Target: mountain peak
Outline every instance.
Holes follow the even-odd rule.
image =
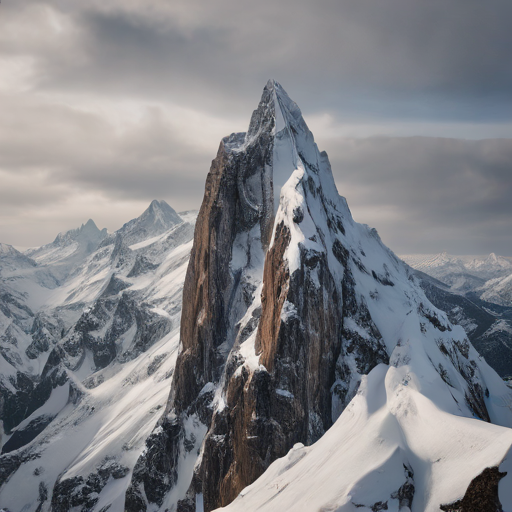
[[[153,200],[152,200],[148,208],[160,208],[171,207],[163,200],[159,200],[155,199]]]
[[[396,496],[413,484],[418,489],[426,489],[424,457],[413,451],[425,441],[422,426],[432,410],[429,404],[432,400],[444,414],[512,424],[512,414],[493,405],[495,396],[510,396],[505,384],[482,363],[463,330],[450,324],[445,313],[435,309],[395,255],[383,245],[375,230],[353,221],[346,203],[338,194],[327,155],[319,151],[299,109],[275,80],[268,81],[246,134],[234,134],[224,139],[207,179],[204,198],[196,224],[193,247],[184,286],[180,344],[168,406],[137,464],[141,471],[133,477],[125,508],[135,511],[142,500],[160,504],[175,490],[168,473],[178,471],[176,461],[184,456],[183,438],[202,441],[201,461],[196,464],[183,509],[195,510],[198,494],[205,512],[227,505],[276,459],[298,444],[313,444],[337,421],[342,447],[353,446],[353,434],[368,426],[376,447],[384,437],[389,444],[378,464],[394,475],[388,489],[381,486],[373,501],[366,501],[367,489],[350,505],[351,495],[342,497],[347,510],[361,506],[376,510],[389,501],[394,510],[410,508],[412,499],[406,502]],[[359,453],[351,457],[342,487],[344,493],[381,478],[372,462],[353,480],[351,469],[375,451],[366,438]],[[477,475],[480,461],[466,449],[463,464]],[[404,429],[410,429],[412,442],[407,446],[396,446]],[[446,502],[440,486],[432,496],[436,504]],[[460,438],[459,430],[443,440],[448,447]],[[419,508],[433,510],[418,491]],[[192,428],[192,412],[203,424]],[[358,413],[353,415],[349,405],[354,397]],[[152,476],[151,486],[147,486],[142,473]],[[434,442],[428,456],[439,451]],[[498,458],[504,456],[509,446],[503,446]],[[362,418],[360,425],[351,421],[353,417]],[[462,490],[463,477],[454,494]],[[428,466],[429,473],[442,465]],[[384,426],[377,435],[376,424]]]
[[[82,224],[78,231],[80,233],[86,233],[89,235],[96,235],[100,233],[101,231],[92,219],[90,219],[84,224]]]
[[[263,179],[271,181],[271,190],[263,194],[273,198],[273,213],[276,215],[285,185],[294,174],[297,179],[299,172],[305,180],[309,180],[309,186],[320,188],[329,202],[350,216],[345,200],[339,196],[334,182],[328,157],[325,152],[320,152],[298,106],[289,96],[283,87],[276,80],[269,80],[264,88],[258,107],[252,115],[247,134],[233,134],[224,140],[228,153],[246,153],[250,146],[266,146],[269,175]],[[244,202],[256,212],[255,203],[259,194],[252,190],[247,176],[239,175],[238,180]],[[265,215],[266,208],[265,197],[259,213]],[[294,194],[290,188],[287,193]]]
[[[494,252],[490,253],[487,259],[488,262],[497,263],[498,261],[498,257]]]
[[[163,200],[158,200],[154,199],[150,204],[146,210],[138,217],[123,225],[117,232],[123,236],[124,241],[127,245],[131,245],[159,235],[170,229],[174,226],[183,222],[183,220],[170,205]]]
[[[155,221],[157,221],[156,216],[161,223],[167,227],[167,224],[176,224],[181,222],[182,220],[176,212],[166,201],[162,200],[158,200],[154,199],[143,213],[139,218],[141,219],[148,216],[155,216]]]

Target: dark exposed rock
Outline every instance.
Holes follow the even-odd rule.
[[[412,504],[414,496],[415,491],[414,480],[414,473],[412,469],[408,466],[404,466],[404,470],[406,479],[405,483],[401,486],[397,492],[392,494],[391,498],[399,500],[399,508],[407,507],[412,508]]]
[[[107,458],[96,468],[96,472],[90,473],[87,477],[77,476],[57,482],[54,487],[52,497],[51,510],[55,512],[67,512],[74,507],[81,507],[81,510],[92,510],[98,501],[100,493],[107,483],[110,477],[117,479],[123,478],[129,473],[129,469],[112,459]],[[108,510],[108,506],[101,510]]]
[[[131,270],[127,276],[129,278],[133,277],[137,277],[151,271],[155,270],[160,265],[150,262],[144,255],[137,255],[135,262]]]
[[[39,458],[39,454],[35,453],[25,453],[21,450],[11,454],[5,454],[0,456],[0,487],[12,476],[23,463]]]
[[[463,498],[453,503],[444,505],[440,505],[440,509],[446,512],[503,512],[502,504],[500,502],[498,492],[498,485],[501,479],[506,476],[507,472],[500,472],[498,467],[492,467],[490,468],[485,468],[481,474],[476,477],[471,481]]]
[[[114,274],[113,274],[105,289],[102,294],[102,297],[110,297],[108,296],[116,295],[123,290],[129,287],[132,284],[126,282],[119,278]]]
[[[31,331],[32,339],[32,343],[27,347],[26,352],[27,356],[31,359],[36,359],[41,353],[46,352],[61,339],[63,328],[64,330],[63,322],[57,318],[51,318],[43,313],[39,313],[35,316]]]
[[[150,435],[146,442],[146,449],[135,465],[130,486],[126,494],[125,508],[126,512],[145,512],[146,507],[142,492],[150,502],[161,505],[166,492],[177,482],[177,461],[179,454],[179,443],[183,436],[183,427],[177,418],[170,420],[165,417],[157,429]]]
[[[42,415],[31,421],[25,428],[16,430],[2,448],[2,454],[8,453],[21,447],[27,444],[43,431],[49,423],[53,420],[54,416]]]
[[[4,429],[9,434],[11,430],[28,416],[27,412],[30,407],[32,393],[34,389],[34,383],[30,378],[21,372],[17,372],[16,378],[12,383],[18,391],[14,394],[9,388],[5,387],[0,383],[1,396],[0,399],[0,417],[3,421]]]
[[[148,367],[147,372],[148,376],[149,376],[155,373],[166,358],[169,355],[166,353],[162,354],[160,354],[156,356],[155,357]]]

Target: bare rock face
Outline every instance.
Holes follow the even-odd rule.
[[[272,102],[272,93],[269,88],[264,93],[260,106],[253,116],[248,134],[233,134],[222,141],[206,182],[205,195],[196,224],[193,247],[184,287],[181,332],[182,349],[177,362],[168,407],[159,425],[156,442],[165,444],[169,449],[159,451],[152,460],[140,460],[127,495],[126,508],[136,510],[144,501],[143,497],[161,505],[165,495],[177,482],[180,445],[186,437],[184,426],[187,419],[194,416],[204,425],[210,425],[213,395],[209,390],[209,384],[218,385],[222,378],[226,361],[238,333],[237,324],[252,301],[255,286],[242,267],[234,269],[232,263],[233,247],[237,245],[240,259],[262,258],[263,246],[267,244],[273,216],[271,187],[272,141],[273,117],[268,115]],[[145,477],[150,471],[152,475],[151,498],[147,494],[148,483],[142,486]],[[163,472],[154,471],[155,467],[167,468]],[[148,452],[151,452],[152,438],[148,442]]]
[[[222,141],[206,182],[205,195],[196,226],[193,249],[185,283],[181,329],[182,349],[177,362],[168,408],[161,421],[154,440],[148,439],[147,454],[152,453],[152,443],[168,447],[140,460],[127,496],[127,509],[134,509],[147,501],[163,505],[166,494],[178,483],[180,450],[187,435],[184,425],[193,416],[209,430],[203,443],[203,455],[196,468],[188,494],[178,505],[183,510],[193,507],[196,494],[202,494],[206,511],[231,502],[242,489],[253,481],[278,457],[282,456],[297,442],[309,444],[317,440],[330,426],[343,407],[333,408],[333,386],[343,370],[339,363],[343,348],[343,292],[350,308],[350,282],[345,276],[345,288],[331,270],[325,237],[314,225],[309,247],[300,246],[297,267],[291,273],[288,255],[292,234],[287,222],[277,221],[280,191],[300,162],[304,171],[302,192],[308,195],[335,231],[343,230],[342,215],[350,215],[348,209],[332,214],[328,197],[324,196],[319,172],[330,170],[326,154],[319,153],[298,109],[278,84],[269,81],[246,134],[233,134]],[[379,343],[378,336],[367,356],[365,371],[388,358]],[[298,204],[293,213],[293,223],[311,222],[311,213]],[[339,246],[339,258],[347,257],[349,251]],[[350,382],[350,372],[345,369],[344,380]],[[246,362],[259,357],[257,365]],[[159,474],[154,467],[168,468]],[[151,483],[146,481],[148,473],[152,475]],[[340,401],[347,397],[348,388]]]
[[[463,498],[453,503],[446,505],[441,505],[440,509],[447,512],[502,512],[503,510],[498,494],[498,485],[501,479],[506,476],[506,472],[500,472],[498,467],[492,467],[483,469],[481,474],[476,477],[471,481]]]
[[[345,200],[338,195],[326,153],[320,153],[299,109],[278,83],[269,81],[246,134],[234,134],[223,139],[207,179],[204,198],[195,229],[194,243],[184,288],[181,328],[181,345],[167,408],[136,466],[126,498],[126,510],[146,510],[148,503],[185,512],[195,509],[199,498],[206,512],[231,503],[242,489],[258,478],[274,460],[285,455],[296,443],[311,444],[318,440],[336,420],[357,391],[362,377],[380,363],[389,364],[392,350],[385,344],[372,310],[382,294],[391,293],[398,278],[408,283],[407,269],[381,242],[375,230],[354,223]],[[464,341],[445,347],[446,355],[462,374],[467,403],[475,415],[488,419],[482,386],[464,351]],[[450,332],[448,320],[408,291],[401,300],[424,324],[421,332]],[[375,248],[383,257],[372,258],[362,247]]]

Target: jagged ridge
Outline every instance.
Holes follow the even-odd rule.
[[[345,409],[368,374],[373,374],[381,386],[388,372],[398,371],[389,393],[394,393],[398,384],[415,380],[406,372],[414,360],[423,373],[415,384],[428,400],[438,401],[439,385],[450,399],[442,404],[450,413],[510,425],[511,414],[495,406],[496,399],[508,401],[511,393],[472,348],[463,329],[450,324],[445,314],[433,307],[403,263],[381,243],[376,231],[354,222],[344,199],[338,195],[326,153],[319,152],[298,108],[277,82],[269,81],[246,134],[234,134],[223,139],[207,179],[204,199],[198,218],[185,285],[181,330],[181,351],[178,358],[168,405],[137,466],[127,495],[126,510],[135,511],[147,510],[148,502],[186,512],[202,506],[208,511],[231,502],[241,490],[261,475],[273,460],[284,456],[295,443],[311,444],[320,438]],[[406,486],[413,472],[400,472],[397,478]],[[398,466],[414,467],[413,461],[401,456]],[[427,504],[432,497],[425,494],[418,499]],[[394,490],[385,488],[389,500]],[[201,444],[199,459],[195,448]]]

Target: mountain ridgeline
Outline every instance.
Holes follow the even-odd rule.
[[[125,493],[135,464],[166,402],[178,347],[182,289],[193,236],[195,212],[185,212],[183,218],[163,201],[153,201],[145,212],[113,234],[98,229],[92,220],[79,228],[59,234],[53,242],[23,254],[5,243],[0,245],[0,509],[48,512],[110,510],[124,510]]]
[[[452,325],[445,314],[430,303],[410,269],[382,244],[376,231],[353,220],[344,197],[339,197],[326,153],[319,151],[299,109],[278,83],[269,80],[246,133],[233,134],[223,139],[207,178],[204,199],[197,219],[191,256],[184,285],[180,348],[167,406],[135,467],[126,497],[127,512],[151,510],[210,511],[233,502],[234,511],[254,502],[239,493],[263,474],[272,463],[295,447],[316,443],[333,425],[331,437],[343,431],[350,419],[347,404],[373,400],[369,389],[386,389],[392,425],[381,434],[383,442],[395,443],[409,406],[411,415],[422,409],[406,399],[400,412],[396,397],[415,392],[452,415],[510,426],[512,419],[510,408],[495,405],[510,402],[512,395],[503,382],[478,355],[461,327]],[[365,506],[372,510],[387,510],[389,504],[408,511],[413,499],[423,511],[452,499],[443,487],[432,489],[426,478],[447,466],[420,467],[414,446],[393,445],[393,481],[363,498],[371,503],[358,502],[347,490],[341,508],[320,503],[317,510],[349,510]],[[463,462],[474,477],[483,470],[482,459],[497,464],[505,457],[512,435],[504,429],[508,444],[485,457]],[[285,488],[268,494],[268,480],[264,499],[276,499],[272,508],[296,500]],[[465,472],[454,480],[452,491],[464,491],[470,479]],[[364,489],[365,474],[351,483]],[[265,505],[255,498],[253,510]],[[284,475],[296,463],[284,464]],[[422,435],[415,429],[412,438]],[[357,426],[367,428],[371,421]]]

